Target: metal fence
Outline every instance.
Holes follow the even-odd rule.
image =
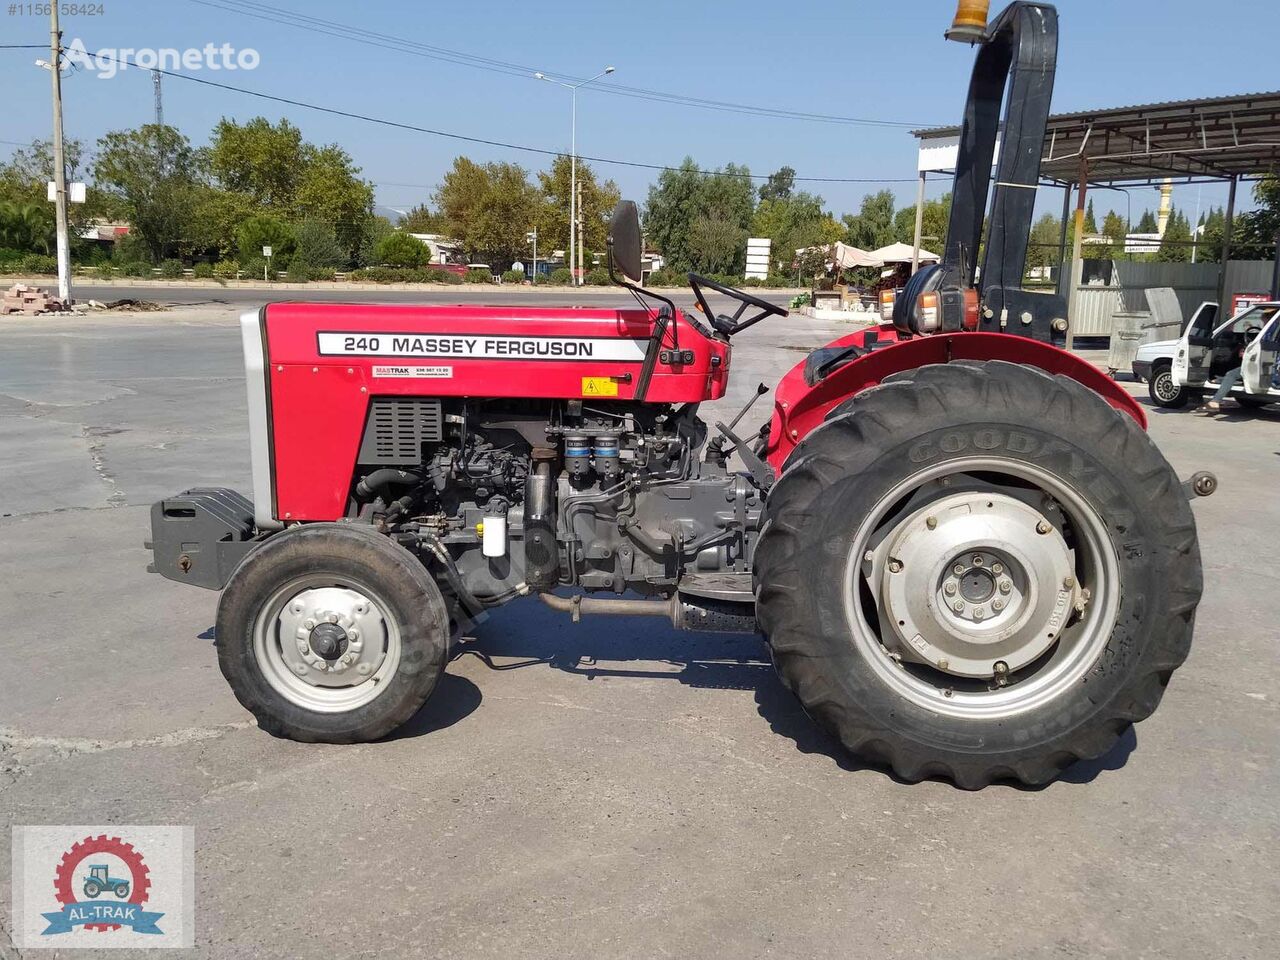
[[[1116,313],[1147,311],[1144,290],[1150,287],[1168,287],[1174,290],[1185,320],[1203,301],[1216,299],[1218,295],[1219,263],[1136,262],[1116,261],[1109,284],[1090,283],[1079,286],[1070,321],[1075,337],[1110,336],[1115,328]],[[1266,261],[1229,261],[1226,267],[1224,298],[1229,305],[1233,294],[1240,292],[1265,292],[1269,290],[1273,265]]]

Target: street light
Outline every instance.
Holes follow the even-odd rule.
[[[574,84],[555,79],[540,72],[534,73],[535,79],[546,81],[568,88],[572,93],[571,136],[571,180],[569,226],[569,265],[575,286],[579,284],[580,278],[574,268],[574,258],[576,247],[576,233],[578,229],[577,210],[576,161],[576,96],[578,89],[614,72],[614,66],[607,66],[604,70],[592,77]]]

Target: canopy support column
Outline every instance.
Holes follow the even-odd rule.
[[[1238,181],[1238,177],[1234,175],[1230,178],[1227,205],[1223,230],[1223,241],[1219,264],[1217,297],[1219,306],[1218,311],[1219,318],[1226,318],[1230,312],[1230,304],[1225,302],[1226,292],[1226,277],[1230,256]]]
[[[926,171],[920,171],[919,175],[915,215],[913,250],[911,269],[913,275],[918,271],[922,238],[923,220],[923,208],[925,200],[925,191],[927,175]]]
[[[1080,169],[1074,227],[1074,247],[1072,255],[1068,294],[1068,324],[1065,347],[1069,352],[1074,347],[1074,319],[1076,315],[1082,281],[1083,262],[1082,251],[1088,175],[1087,174],[1087,158],[1082,154],[1080,160]]]

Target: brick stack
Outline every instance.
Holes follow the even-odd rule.
[[[56,312],[68,310],[68,306],[61,298],[49,294],[41,288],[18,283],[5,292],[0,302],[0,315],[14,314],[35,315],[45,312]]]

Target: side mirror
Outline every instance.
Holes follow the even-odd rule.
[[[642,246],[638,209],[634,201],[620,200],[616,206],[611,218],[608,237],[609,255],[614,266],[633,283],[637,283],[641,280]]]

